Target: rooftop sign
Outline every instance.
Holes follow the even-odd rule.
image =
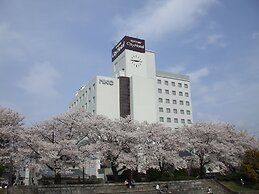
[[[113,61],[126,49],[143,53],[145,53],[145,40],[140,39],[127,36],[125,36],[112,50],[112,61]]]

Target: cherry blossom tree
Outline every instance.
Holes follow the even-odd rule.
[[[85,120],[92,118],[90,114],[80,110],[81,111],[69,112],[65,113],[46,121],[36,124],[32,127],[27,129],[22,135],[24,145],[21,147],[24,149],[20,149],[20,152],[24,158],[30,159],[30,165],[37,165],[38,169],[46,167],[55,173],[55,183],[60,183],[61,179],[61,174],[69,171],[68,167],[72,165],[78,165],[80,161],[80,154],[78,146],[83,139],[84,141],[84,137],[82,137],[82,131],[87,129],[82,127],[84,127]],[[85,131],[84,135],[88,133]]]
[[[129,137],[128,132],[133,129],[133,122],[128,122],[128,119],[113,121],[103,116],[94,116],[82,110],[79,110],[74,112],[68,112],[61,115],[34,125],[33,127],[27,128],[21,136],[23,140],[23,144],[20,146],[19,155],[22,159],[29,161],[30,165],[34,165],[39,169],[46,167],[55,173],[55,179],[56,183],[60,183],[61,173],[64,173],[68,171],[69,164],[79,165],[85,162],[86,160],[99,158],[107,160],[110,160],[115,174],[118,173],[117,167],[120,163],[124,163],[130,164],[128,159],[130,144],[133,144],[132,138]]]
[[[136,156],[135,158],[136,153],[134,147],[137,142],[137,137],[133,134],[138,130],[138,125],[129,117],[125,118],[122,118],[114,121],[110,121],[105,130],[102,130],[102,135],[101,140],[99,145],[101,146],[100,153],[104,161],[110,161],[112,171],[114,175],[118,175],[119,171],[124,170],[126,167],[132,169],[136,168]],[[119,170],[119,165],[124,167]],[[99,128],[99,130],[103,128]]]
[[[39,164],[37,168],[42,168],[46,166],[55,173],[56,183],[60,183],[61,173],[68,171],[69,164],[78,165],[83,165],[84,162],[88,160],[97,159],[110,160],[114,174],[118,174],[118,170],[117,167],[121,164],[125,163],[129,164],[127,154],[130,154],[129,148],[130,148],[129,144],[134,142],[130,141],[128,134],[129,130],[132,130],[132,127],[126,127],[127,124],[132,125],[126,120],[122,120],[113,121],[103,116],[94,116],[82,110],[79,110],[74,112],[68,112],[49,120],[36,124],[32,127],[27,129],[23,135],[24,145],[27,149],[21,149],[22,156],[25,158],[30,158],[30,164],[33,165]]]
[[[143,123],[142,129],[139,134],[139,138],[140,138],[139,142],[141,142],[140,149],[140,153],[142,164],[140,163],[145,170],[149,168],[158,168],[162,172],[166,172],[171,165],[175,168],[184,168],[186,165],[185,161],[179,156],[179,151],[181,151],[181,142],[179,141],[179,137],[177,133],[176,133],[170,128],[157,123],[153,124]]]
[[[112,147],[111,143],[113,142],[114,138],[114,132],[115,126],[114,128],[115,123],[111,120],[106,117],[99,115],[95,116],[93,116],[86,120],[84,120],[81,132],[80,133],[81,140],[78,144],[78,148],[80,153],[80,159],[83,161],[89,159],[91,160],[96,159],[106,160],[108,158],[104,156],[106,156],[108,151],[110,147]]]
[[[216,169],[220,171],[220,172],[224,172],[229,169],[233,169],[239,165],[241,158],[245,151],[251,148],[258,146],[257,141],[243,132],[238,130],[234,126],[227,124],[219,123],[215,124],[209,123],[197,123],[190,126],[185,126],[176,131],[182,138],[182,143],[186,142],[184,148],[191,153],[191,156],[187,157],[198,164],[200,177],[204,177],[204,170],[205,166],[211,169]]]
[[[104,162],[109,161],[114,175],[118,175],[118,173],[126,168],[145,171],[149,168],[158,168],[162,173],[171,165],[175,168],[186,168],[189,159],[198,164],[200,171],[200,177],[204,176],[203,170],[205,166],[214,169],[217,167],[222,172],[226,170],[235,168],[239,163],[242,156],[248,148],[258,148],[258,142],[243,132],[238,130],[233,125],[223,124],[199,123],[183,127],[177,130],[174,130],[157,123],[153,124],[149,124],[145,122],[141,123],[134,121],[129,117],[112,120],[100,115],[94,116],[82,110],[67,112],[53,118],[36,124],[19,134],[20,142],[16,156],[21,161],[29,161],[31,165],[38,165],[39,169],[46,167],[55,173],[56,183],[60,183],[61,174],[69,171],[69,166],[74,165],[82,165],[85,161],[93,159],[100,159]],[[3,127],[3,118],[0,122],[1,131],[4,135],[1,138],[13,133],[7,131],[15,131],[16,127]],[[21,127],[22,118],[16,115],[17,121],[14,126]],[[181,151],[186,151],[192,155],[182,157],[178,156]],[[10,135],[7,139],[15,139],[15,135]],[[1,110],[0,117],[5,118],[2,114],[4,115]]]
[[[0,107],[0,163],[3,165],[7,165],[9,168],[9,184],[11,184],[11,178],[14,172],[15,161],[14,158],[17,153],[18,144],[19,140],[19,135],[22,130],[21,131],[23,124],[23,119],[24,119],[19,113],[7,108],[4,108]]]
[[[110,161],[111,167],[114,175],[118,174],[120,170],[127,168],[145,172],[149,167],[158,168],[162,171],[166,171],[169,164],[174,166],[176,168],[184,168],[186,165],[185,161],[179,156],[179,152],[181,149],[181,142],[179,136],[170,128],[165,127],[160,124],[149,124],[145,122],[141,123],[134,121],[129,117],[123,118],[113,121],[109,120],[98,124],[96,123],[90,126],[95,126],[96,130],[93,134],[98,134],[99,140],[98,144],[93,145],[99,148],[99,156],[101,156],[104,161]],[[119,166],[124,166],[123,168],[119,169]],[[100,122],[102,119],[95,119]]]

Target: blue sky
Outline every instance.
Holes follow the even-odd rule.
[[[43,0],[0,0],[0,105],[11,108],[22,113],[26,118],[26,125],[43,120],[67,110],[68,105],[77,89],[96,75],[110,76],[112,71],[111,60],[111,50],[115,42],[119,41],[124,35],[135,36],[146,40],[146,48],[156,52],[156,65],[158,70],[187,74],[191,76],[191,84],[194,121],[215,121],[228,122],[236,125],[254,135],[259,137],[259,43],[259,0],[154,0],[133,0],[129,1],[117,0],[61,0]]]

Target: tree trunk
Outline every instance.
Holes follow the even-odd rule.
[[[61,174],[59,173],[55,173],[54,184],[61,184]]]
[[[164,170],[164,167],[163,162],[159,161],[159,168],[161,173],[163,174]]]
[[[113,162],[111,162],[111,167],[113,174],[114,175],[118,175],[117,165]]]
[[[85,169],[83,165],[83,184],[85,181]]]
[[[20,175],[19,170],[16,170],[16,175],[14,185],[17,185],[21,183],[19,182],[20,180],[19,181]]]
[[[10,157],[10,162],[9,166],[10,164],[9,168],[8,181],[8,185],[13,185],[13,179],[14,173],[14,169],[12,157]]]
[[[203,157],[200,158],[200,162],[199,175],[200,179],[204,178],[204,166]]]

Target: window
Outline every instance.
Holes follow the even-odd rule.
[[[171,122],[171,118],[168,117],[167,120],[167,122]]]
[[[91,101],[91,100],[88,101],[90,105]]]
[[[178,118],[174,118],[174,123],[178,123]]]
[[[180,110],[180,113],[183,114],[184,114],[184,110]]]
[[[181,119],[181,123],[184,124],[185,124],[185,119]]]
[[[186,110],[186,114],[189,115],[191,114],[191,111],[190,110]]]
[[[169,94],[169,90],[165,90],[165,93],[168,94]]]
[[[176,115],[177,113],[177,109],[173,109],[173,111]]]
[[[182,83],[178,83],[178,87],[182,87]]]
[[[91,93],[91,88],[89,88],[89,92]]]
[[[167,85],[168,85],[168,81],[164,81],[164,84]]]
[[[158,93],[162,93],[162,89],[158,88]]]
[[[180,105],[184,105],[183,101],[180,101]]]
[[[173,104],[177,104],[177,101],[175,100],[173,100]]]
[[[163,112],[163,107],[159,107],[159,112]]]
[[[95,90],[95,84],[93,84],[93,90]]]
[[[186,106],[190,106],[190,102],[188,101],[186,101]]]
[[[160,98],[157,100],[161,103],[164,101],[162,100],[164,99]]]
[[[188,84],[184,84],[184,88],[188,88]]]
[[[157,81],[157,84],[161,84],[161,80],[159,78]]]
[[[82,96],[84,99],[85,94],[83,92]]]
[[[85,107],[87,110],[87,103],[85,103]]]
[[[95,97],[93,97],[93,103],[95,103]]]
[[[185,92],[185,97],[189,97],[189,93],[187,92]]]
[[[173,90],[172,93],[174,95],[176,95],[176,91]]]
[[[187,121],[188,124],[191,124],[191,120],[189,118]]]
[[[170,113],[171,112],[170,108],[166,108],[166,113]]]
[[[92,111],[93,115],[95,114],[95,110]]]
[[[183,92],[179,92],[179,96],[183,96]]]
[[[159,120],[160,122],[164,122],[164,118],[162,117],[160,117]]]
[[[166,99],[166,103],[170,103],[170,99]]]
[[[175,86],[175,82],[171,82],[171,85],[174,86]]]

